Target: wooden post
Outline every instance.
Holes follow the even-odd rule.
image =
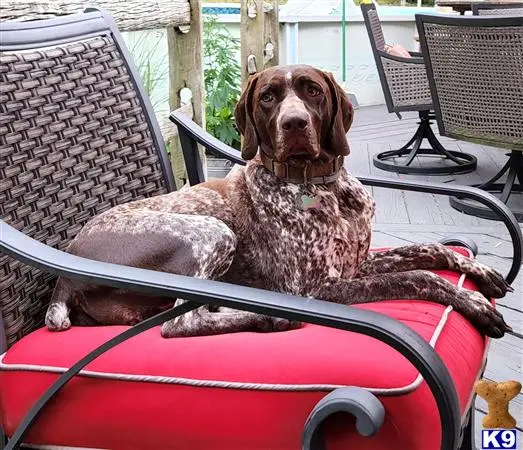
[[[244,88],[250,76],[254,73],[259,72],[268,67],[274,66],[279,64],[279,25],[278,14],[279,0],[241,0],[241,63],[242,87]]]
[[[264,14],[264,45],[265,51],[264,68],[275,66],[279,64],[279,16],[278,12],[279,8],[279,0],[270,0],[265,2],[270,9]]]
[[[150,29],[156,29],[189,24],[190,8],[188,0],[91,0],[87,1],[81,0],[0,0],[0,20],[14,20],[21,21],[42,19],[81,12],[88,6],[98,7],[107,10],[115,20],[120,31],[132,31]]]
[[[241,76],[242,88],[245,87],[250,75],[261,70],[263,66],[263,47],[264,25],[263,0],[241,0],[241,23],[240,27],[241,43]]]
[[[203,24],[200,0],[190,0],[191,13],[190,20],[190,27],[189,31],[174,27],[168,28],[169,75],[170,82],[169,93],[170,110],[181,108],[180,91],[184,88],[189,88],[192,94],[193,120],[205,129],[205,111],[203,77],[203,44],[202,40],[203,30]],[[185,167],[179,141],[176,137],[175,139],[170,140],[171,160],[178,188],[184,184],[186,177]],[[200,156],[204,158],[203,151]]]

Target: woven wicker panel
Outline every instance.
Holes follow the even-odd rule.
[[[478,15],[489,16],[523,16],[523,7],[521,8],[511,8],[489,9],[479,9],[478,11]]]
[[[432,104],[432,100],[426,72],[425,64],[405,63],[389,59],[385,57],[381,57],[384,70],[391,94],[394,107],[405,106],[428,105]]]
[[[511,148],[523,148],[523,27],[461,27],[433,24],[425,24],[425,32],[442,114],[442,118],[446,131],[456,136],[479,142],[498,143]]]
[[[385,46],[385,40],[379,18],[375,10],[369,10],[368,15],[372,33],[376,46],[377,50],[384,50]]]
[[[0,215],[6,222],[30,236],[55,248],[64,249],[89,219],[117,204],[166,192],[163,176],[144,114],[123,61],[114,42],[109,38],[102,37],[38,51],[0,54]],[[0,255],[0,308],[6,328],[8,345],[12,345],[15,341],[42,324],[53,283],[53,277],[18,262],[4,255]]]

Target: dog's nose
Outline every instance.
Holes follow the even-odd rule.
[[[308,117],[304,114],[288,114],[283,117],[281,121],[281,126],[284,131],[303,131],[307,128],[308,124]]]

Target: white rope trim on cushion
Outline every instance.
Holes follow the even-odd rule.
[[[466,274],[462,273],[457,283],[456,287],[459,288],[463,288],[463,284],[464,284],[466,278]]]
[[[177,377],[150,375],[142,375],[115,373],[99,372],[87,370],[81,370],[77,376],[100,379],[137,382],[149,382],[163,384],[170,384],[197,387],[247,390],[304,392],[313,391],[329,391],[339,388],[345,387],[349,385],[327,384],[291,384],[257,383],[211,380],[202,380]],[[24,371],[54,373],[60,374],[66,372],[67,368],[61,367],[26,364],[7,364],[2,361],[6,353],[0,356],[0,370],[9,371]],[[421,384],[423,377],[419,373],[414,381],[402,387],[390,388],[360,387],[375,394],[384,396],[403,395],[413,391]],[[453,308],[449,305],[444,311],[428,344],[434,347],[447,321],[449,315]]]
[[[304,392],[315,391],[330,391],[339,388],[348,387],[348,385],[326,384],[289,384],[255,383],[213,380],[201,380],[177,377],[98,372],[86,370],[82,370],[76,375],[90,378],[137,382],[149,382],[163,384],[170,384],[197,387],[247,390]],[[64,373],[69,369],[61,367],[24,364],[6,364],[2,361],[7,353],[0,355],[0,370],[9,371],[25,371],[55,373]],[[418,373],[414,381],[404,386],[395,388],[389,388],[359,387],[377,395],[386,396],[404,395],[411,392],[419,387],[423,380],[422,375]],[[434,348],[453,308],[449,305],[444,311],[428,344]],[[461,288],[467,275],[462,273],[456,286]],[[469,250],[469,255],[473,255]]]

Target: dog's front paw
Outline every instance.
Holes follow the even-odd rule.
[[[65,304],[61,303],[54,303],[49,306],[46,315],[45,320],[45,324],[49,330],[54,331],[61,331],[66,330],[71,327],[71,323],[69,317],[69,308]]]
[[[501,298],[505,296],[507,292],[512,292],[513,288],[506,282],[502,274],[494,269],[475,261],[472,265],[468,274],[477,285],[483,295],[489,298]]]
[[[281,331],[287,331],[300,328],[302,323],[295,321],[291,321],[287,319],[266,316],[268,323],[267,331],[271,332],[272,331],[278,332]]]
[[[510,326],[506,324],[502,315],[480,292],[470,291],[464,289],[460,292],[462,299],[456,309],[461,313],[483,334],[492,338],[501,338],[507,332],[512,330]]]

